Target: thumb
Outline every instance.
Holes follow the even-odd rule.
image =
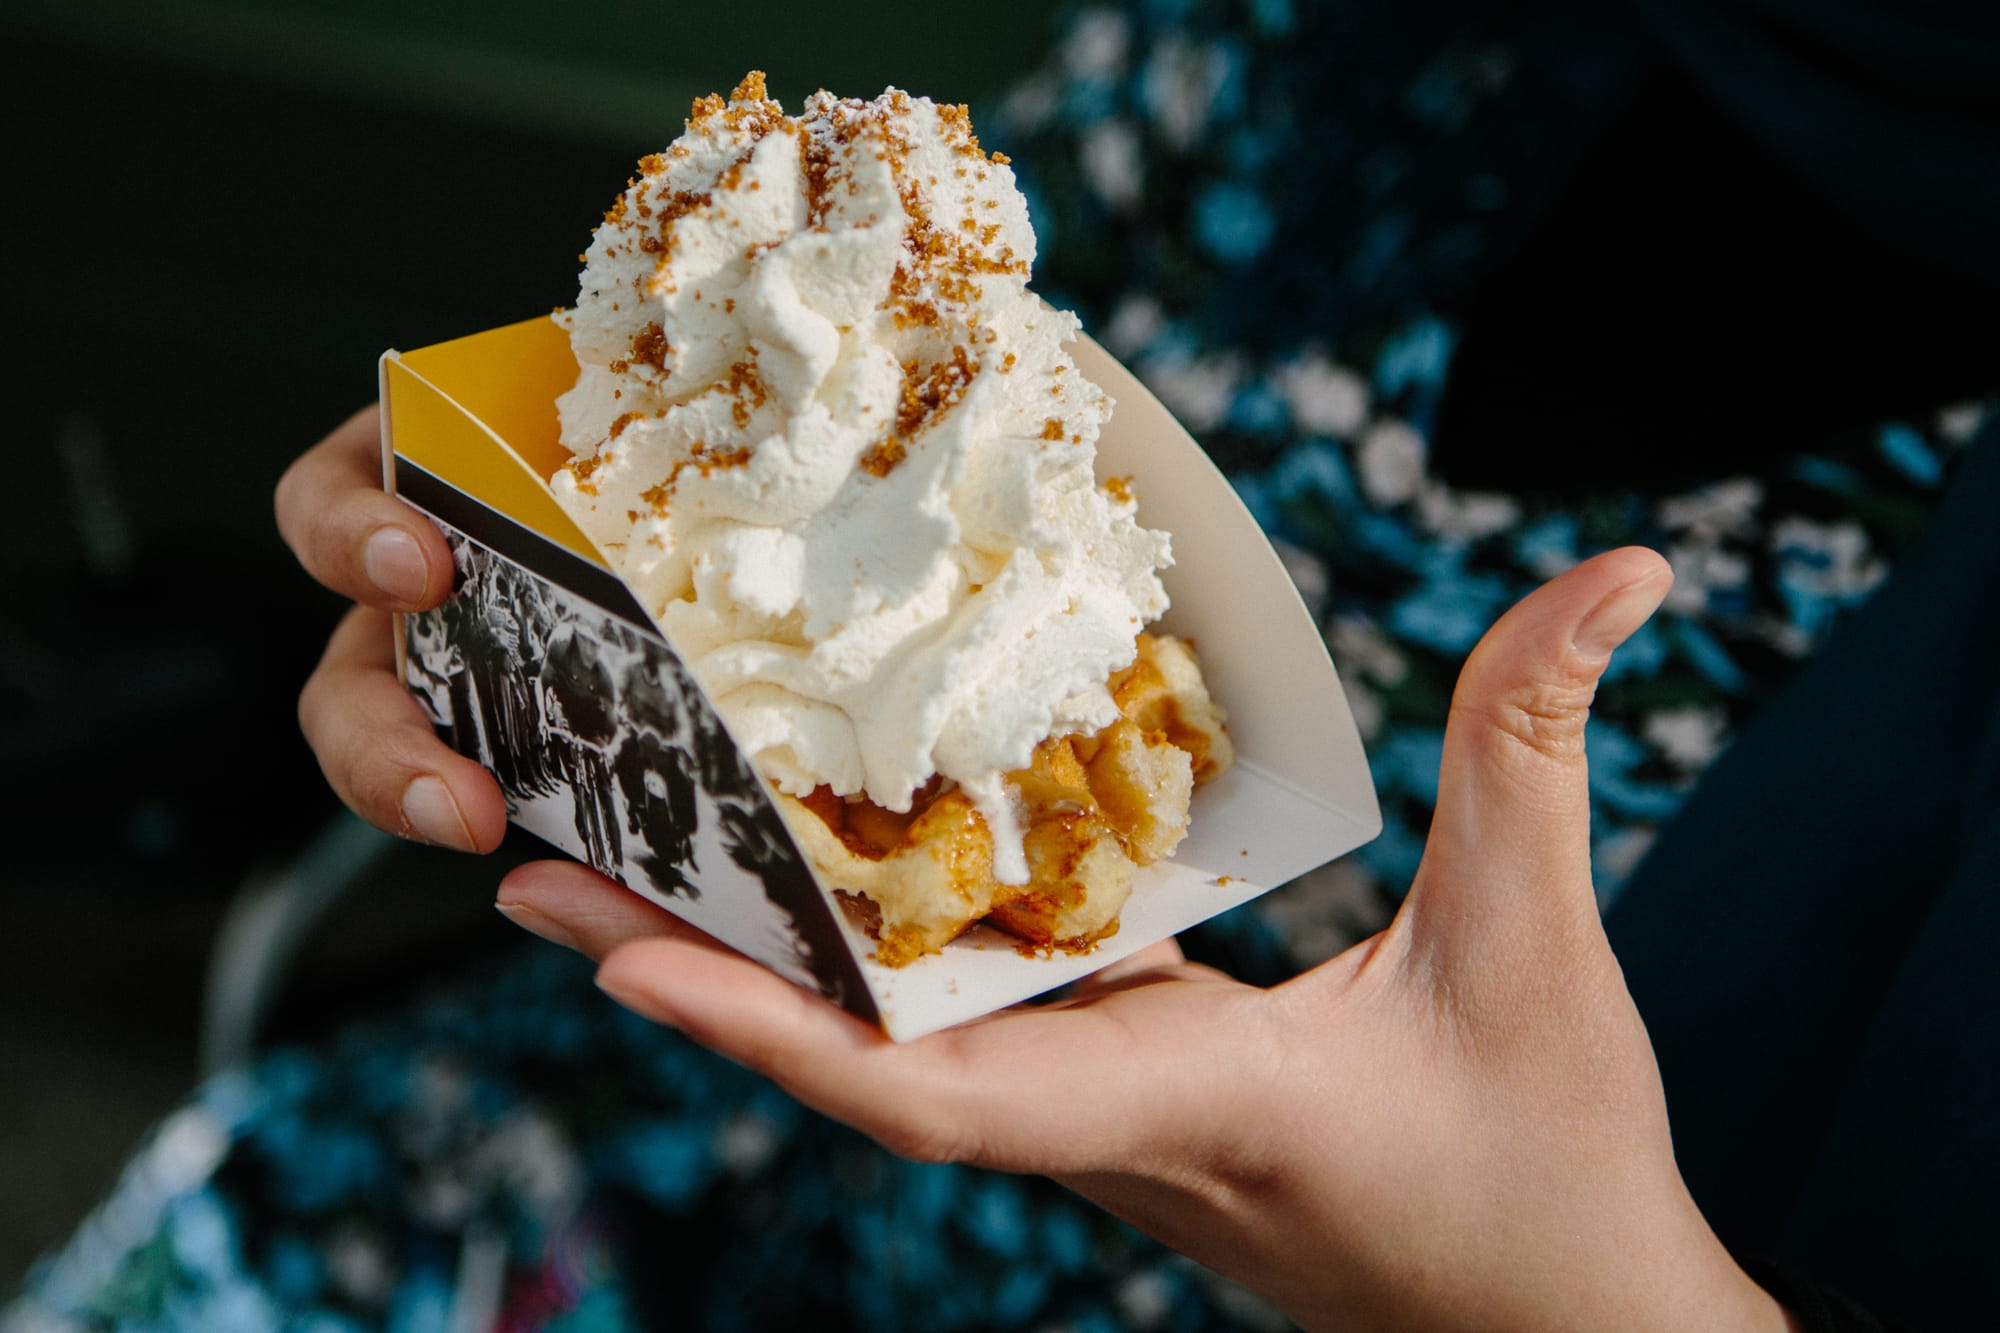
[[[1507,612],[1476,645],[1460,674],[1447,721],[1437,804],[1423,860],[1404,909],[1412,946],[1458,968],[1483,958],[1508,972],[1545,963],[1577,938],[1602,940],[1589,865],[1590,808],[1583,736],[1596,686],[1612,652],[1653,613],[1672,584],[1671,570],[1658,553],[1630,546],[1588,560],[1536,590]]]

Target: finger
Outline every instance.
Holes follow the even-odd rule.
[[[395,610],[420,610],[438,604],[452,589],[453,567],[449,550],[435,526],[384,490],[378,412],[372,406],[357,413],[297,459],[280,479],[274,499],[279,532],[310,575],[318,582],[364,604]]]
[[[706,937],[666,936],[630,940],[611,950],[601,962],[596,984],[620,1005],[650,1020],[677,1029],[732,1061],[766,1075],[801,1101],[851,1125],[906,1156],[941,1160],[961,1156],[957,1146],[921,1141],[924,1126],[943,1116],[941,1092],[908,1056],[913,1048],[934,1059],[938,1038],[901,1048],[873,1026]]]
[[[545,939],[598,960],[627,941],[658,937],[681,938],[696,942],[710,940],[704,933],[613,880],[578,862],[546,861],[522,865],[504,877],[497,891],[496,906],[510,921]]]
[[[899,1155],[926,1161],[966,1161],[1000,1169],[1058,1173],[1110,1169],[1154,1153],[1167,1135],[1196,1136],[1240,1110],[1235,1088],[1223,1097],[1208,1083],[1227,1054],[1213,1047],[1257,1031],[1255,1018],[1233,1025],[1222,1006],[1263,995],[1214,975],[1125,990],[1091,1003],[1012,1009],[907,1043],[890,1042],[879,1030],[709,939],[681,936],[633,940],[613,949],[600,966],[597,984],[619,1003],[773,1079],[799,1100],[862,1131]]]
[[[444,847],[484,852],[498,847],[507,826],[504,798],[491,774],[441,741],[426,716],[396,676],[391,625],[385,612],[355,607],[337,627],[318,666],[301,691],[299,725],[336,794],[361,817],[384,830]]]
[[[1425,854],[1406,908],[1428,943],[1448,950],[1461,946],[1529,948],[1564,924],[1598,930],[1589,866],[1589,789],[1584,746],[1585,728],[1598,681],[1613,649],[1650,617],[1672,584],[1671,570],[1658,554],[1635,546],[1597,556],[1546,584],[1508,611],[1479,642],[1463,667],[1451,704],[1441,764],[1439,794]]]

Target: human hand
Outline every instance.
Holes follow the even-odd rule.
[[[438,738],[419,706],[396,676],[390,615],[434,607],[452,591],[453,565],[449,549],[436,527],[383,489],[378,414],[373,405],[355,414],[293,463],[279,482],[274,501],[279,531],[309,574],[318,582],[358,602],[337,627],[317,668],[302,690],[298,709],[301,727],[335,793],[362,818],[390,832],[461,850],[488,852],[498,846],[507,826],[504,799],[494,779],[478,763],[459,755]]]
[[[1320,967],[1268,992],[1189,963],[1169,941],[1099,972],[1058,1003],[1021,1007],[901,1046],[578,865],[523,866],[501,884],[500,908],[521,925],[601,959],[598,984],[630,1010],[679,1029],[905,1156],[1050,1175],[1177,1249],[1271,1297],[1308,1328],[1534,1329],[1786,1328],[1788,1316],[1731,1261],[1690,1200],[1675,1166],[1660,1082],[1646,1035],[1600,925],[1590,879],[1584,724],[1610,651],[1653,612],[1672,580],[1658,555],[1632,548],[1592,559],[1524,599],[1485,636],[1464,667],[1451,707],[1435,819],[1418,876],[1391,927]]]

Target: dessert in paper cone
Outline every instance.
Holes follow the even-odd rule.
[[[443,530],[461,570],[451,599],[398,620],[399,670],[449,742],[495,774],[514,822],[757,961],[905,1041],[1063,985],[1269,890],[1374,836],[1381,826],[1365,756],[1319,630],[1256,522],[1197,444],[1131,373],[1023,287],[1032,247],[1003,162],[978,151],[959,112],[891,93],[871,104],[819,99],[791,123],[752,86],[695,108],[715,144],[688,148],[708,177],[662,174],[671,152],[646,164],[609,225],[610,278],[586,281],[578,309],[381,357],[385,479]],[[949,846],[983,866],[967,893],[889,871]],[[895,171],[915,157],[924,182],[966,182],[915,227]],[[760,221],[730,209],[771,198],[791,228],[721,246]],[[903,265],[921,253],[942,276],[937,297],[919,297]],[[812,166],[838,148],[873,185]],[[699,353],[714,320],[754,322]],[[931,126],[899,151],[896,123]],[[649,291],[668,254],[673,291]],[[887,299],[854,286],[887,273]],[[833,128],[798,130],[816,106]]]
[[[704,98],[671,148],[649,158],[595,233],[567,327],[581,374],[558,404],[568,462],[552,479],[556,496],[642,599],[766,780],[815,870],[858,907],[889,966],[931,953],[982,919],[1036,946],[1082,950],[1115,932],[1137,868],[1171,854],[1187,829],[1192,788],[1231,763],[1228,733],[1187,643],[1142,632],[1169,604],[1157,573],[1172,562],[1167,534],[1144,528],[1128,481],[1094,476],[1096,440],[1113,404],[1068,355],[1076,318],[1042,305],[1027,287],[1035,240],[1006,159],[981,150],[964,111],[892,90],[867,103],[819,93],[789,116],[753,73],[729,99]]]

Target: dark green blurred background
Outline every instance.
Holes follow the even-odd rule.
[[[616,0],[585,6],[368,0],[243,4],[14,0],[0,16],[8,171],[4,224],[13,312],[4,466],[10,505],[0,538],[9,595],[0,604],[0,854],[0,1142],[0,1293],[102,1193],[135,1137],[193,1082],[201,973],[218,919],[247,876],[286,863],[336,812],[296,731],[292,701],[339,606],[300,576],[274,532],[269,494],[289,459],[375,392],[375,357],[545,311],[573,297],[577,254],[637,159],[676,135],[689,101],[760,67],[788,106],[819,86],[865,97],[890,84],[979,109],[1046,49],[1054,0],[1017,0],[996,25],[989,8],[888,0],[862,7],[783,3],[701,6]],[[394,991],[390,983],[508,943],[512,934],[489,908],[496,867],[414,849],[395,853],[322,929],[285,995],[283,1025],[301,1033]]]

